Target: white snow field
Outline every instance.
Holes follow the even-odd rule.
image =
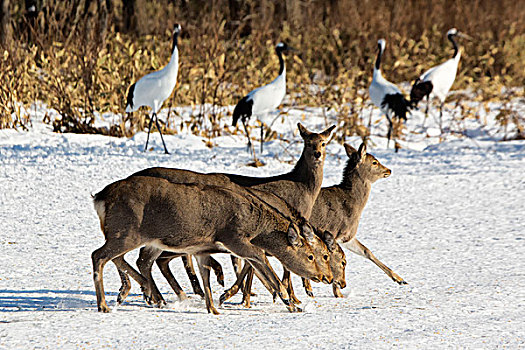
[[[144,153],[145,132],[130,139],[91,135],[57,134],[40,122],[44,113],[54,114],[41,105],[29,110],[33,124],[28,131],[0,130],[0,225],[2,252],[0,259],[0,349],[165,349],[308,349],[469,348],[525,348],[525,141],[498,142],[502,136],[494,120],[499,105],[494,104],[488,114],[462,125],[468,136],[453,136],[458,110],[448,110],[443,124],[448,128],[446,139],[439,144],[433,117],[426,120],[428,137],[410,132],[421,128],[422,114],[416,111],[410,118],[403,147],[398,153],[386,148],[384,119],[375,124],[369,151],[394,172],[391,177],[375,183],[356,236],[409,284],[398,286],[370,261],[348,252],[347,285],[342,299],[333,298],[331,286],[313,283],[315,299],[307,297],[297,276],[293,276],[297,296],[303,301],[304,313],[289,313],[280,301],[275,302],[257,280],[251,309],[242,308],[240,293],[219,309],[221,316],[207,314],[204,302],[192,292],[180,260],[170,264],[190,299],[180,303],[155,266],[154,276],[169,304],[163,310],[146,305],[136,282],[125,304],[115,307],[120,281],[113,263],[106,264],[104,278],[106,297],[113,313],[98,313],[92,276],[91,252],[104,244],[91,196],[111,182],[150,166],[178,167],[206,172],[219,171],[263,176],[289,171],[303,149],[295,125],[300,120],[311,130],[322,130],[326,125],[319,109],[292,110],[273,126],[283,137],[265,144],[263,159],[268,165],[257,169],[244,166],[250,160],[243,132],[214,139],[215,148],[208,149],[202,139],[186,132],[165,136],[170,155],[164,155],[158,132],[149,139],[154,149]],[[339,182],[346,159],[343,147],[332,141],[326,158],[324,187]],[[227,287],[233,283],[234,275],[228,255],[216,256],[223,265]],[[224,289],[213,280],[215,304]],[[356,148],[361,143],[356,137],[346,140]],[[127,260],[134,263],[136,252],[127,255]],[[373,119],[380,121],[377,109]],[[522,114],[523,102],[517,101]],[[280,266],[272,260],[280,274]]]

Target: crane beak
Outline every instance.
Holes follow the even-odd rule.
[[[292,47],[288,46],[286,50],[287,51],[295,53],[296,53],[300,52],[296,49]]]
[[[474,39],[468,35],[461,32],[458,32],[457,36],[458,36],[467,40],[471,41]]]

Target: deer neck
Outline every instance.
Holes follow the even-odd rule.
[[[323,178],[323,169],[324,161],[319,163],[315,165],[309,165],[303,152],[300,158],[291,172],[286,175],[291,180],[303,183],[310,189],[314,192],[319,191],[321,187]]]
[[[290,248],[287,241],[286,233],[278,231],[271,231],[267,230],[253,238],[250,242],[255,245],[261,248],[266,252],[272,255],[272,256],[281,258],[285,256]]]
[[[356,209],[357,209],[359,216],[362,211],[368,199],[371,189],[371,183],[365,179],[359,171],[359,167],[349,170],[345,169],[342,182],[338,187],[342,189],[345,197],[350,200],[344,201]]]

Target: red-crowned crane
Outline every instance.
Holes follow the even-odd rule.
[[[173,41],[171,58],[168,64],[160,70],[148,74],[139,79],[137,82],[130,86],[128,93],[126,111],[128,113],[136,111],[142,106],[149,106],[152,110],[152,114],[149,123],[146,145],[144,151],[146,151],[148,144],[153,120],[155,120],[156,126],[160,134],[166,155],[169,154],[164,141],[159,124],[157,114],[165,100],[170,96],[176,84],[179,64],[179,55],[177,45],[178,37],[181,30],[181,26],[176,24],[173,31]]]
[[[398,87],[384,78],[381,72],[380,67],[382,55],[385,49],[386,42],[385,39],[378,39],[378,53],[373,72],[373,79],[369,89],[369,94],[373,104],[381,110],[386,116],[389,123],[387,148],[391,138],[393,126],[391,113],[393,113],[393,117],[407,121],[406,113],[410,113],[411,103],[405,99],[404,95]],[[395,148],[397,153],[397,145]]]
[[[275,50],[280,62],[280,67],[278,76],[271,82],[250,92],[240,100],[234,109],[232,125],[235,126],[240,118],[244,127],[248,140],[248,148],[252,150],[255,163],[258,164],[246,124],[252,115],[256,117],[260,124],[261,139],[260,140],[261,154],[263,150],[263,124],[270,125],[269,113],[277,108],[281,103],[286,93],[286,71],[285,62],[283,57],[283,53],[294,50],[285,43],[281,42],[276,45]]]
[[[471,38],[467,35],[459,32],[456,28],[452,28],[447,33],[447,38],[452,44],[454,49],[454,53],[452,57],[443,63],[437,66],[431,68],[421,75],[414,83],[411,90],[410,95],[411,102],[416,106],[424,97],[426,97],[427,103],[425,115],[428,115],[430,94],[436,97],[440,100],[440,121],[442,117],[444,102],[450,89],[452,86],[456,76],[457,70],[461,55],[461,52],[454,38],[457,36],[469,39]]]

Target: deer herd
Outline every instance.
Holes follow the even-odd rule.
[[[345,287],[345,255],[340,245],[372,261],[397,283],[406,284],[404,280],[375,257],[356,237],[359,219],[368,199],[372,183],[391,174],[391,170],[382,165],[375,157],[367,153],[364,142],[357,150],[348,144],[344,145],[348,158],[340,185],[321,188],[326,148],[335,125],[319,133],[309,131],[299,123],[298,128],[304,143],[302,154],[292,171],[282,175],[267,177],[252,177],[221,173],[203,173],[171,168],[149,168],[110,184],[94,196],[94,204],[105,239],[104,245],[92,253],[93,273],[98,310],[102,312],[111,311],[105,300],[103,281],[103,268],[109,260],[117,266],[122,283],[117,302],[122,304],[131,289],[130,277],[140,284],[147,304],[162,306],[166,303],[152,277],[152,267],[155,262],[179,298],[185,299],[186,295],[167,266],[171,260],[178,257],[182,258],[195,293],[204,296],[208,313],[219,314],[213,302],[210,284],[210,273],[213,268],[220,285],[225,286],[221,265],[211,256],[216,253],[230,253],[237,278],[233,286],[220,297],[220,305],[241,290],[245,307],[250,306],[252,280],[254,273],[275,298],[279,297],[290,312],[301,311],[291,283],[290,271],[301,277],[307,294],[313,296],[310,281],[332,284],[334,296],[342,297],[340,289]],[[124,254],[141,247],[137,263],[138,271],[124,260]],[[278,277],[269,262],[267,256],[273,256],[282,263],[284,272],[282,280]],[[200,286],[192,264],[192,255],[196,259],[204,290]]]

